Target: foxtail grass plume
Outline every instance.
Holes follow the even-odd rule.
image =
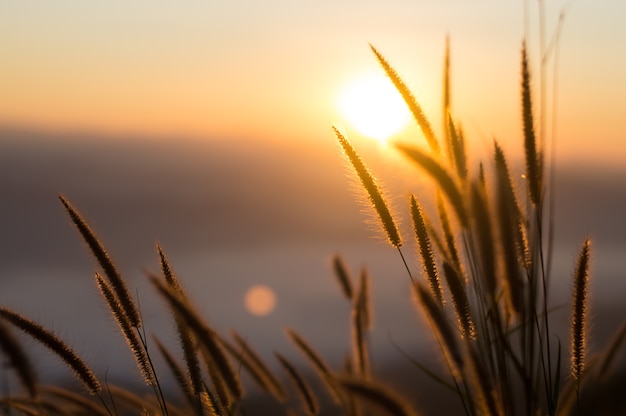
[[[94,373],[78,355],[75,351],[53,333],[37,323],[7,308],[0,307],[0,316],[14,326],[33,338],[53,352],[74,372],[76,376],[85,386],[91,394],[97,394],[101,389],[101,385]]]
[[[574,279],[571,321],[571,367],[572,375],[575,379],[579,380],[583,372],[585,364],[586,341],[587,309],[587,292],[589,275],[588,274],[590,255],[590,242],[588,238],[584,243],[580,253],[574,274]]]
[[[399,249],[402,245],[402,239],[387,202],[375,180],[351,144],[337,128],[333,127],[335,133],[344,151],[357,174],[360,180],[362,185],[368,194],[370,200],[380,220],[383,229],[389,242],[394,247]]]
[[[59,196],[60,201],[64,206],[74,224],[78,230],[94,256],[104,271],[120,304],[122,307],[132,326],[137,328],[141,326],[141,322],[140,315],[137,309],[124,280],[121,276],[104,247],[84,219],[65,197]]]
[[[174,319],[179,340],[182,349],[185,362],[193,391],[196,396],[205,390],[199,359],[196,350],[195,340],[187,326],[178,314],[174,314]],[[162,273],[165,280],[171,288],[183,298],[186,299],[186,295],[177,277],[171,267],[162,247],[157,242],[157,250]]]
[[[441,308],[444,303],[443,293],[429,235],[424,217],[423,209],[413,195],[410,196],[411,215],[413,222],[413,227],[418,247],[418,251],[426,278],[428,282],[430,290]]]
[[[537,141],[534,126],[530,86],[530,77],[526,47],[525,42],[522,46],[522,115],[524,135],[524,144],[526,159],[527,177],[529,189],[530,197],[533,204],[539,205],[541,194],[542,180],[541,178],[542,174],[541,157],[537,149]]]
[[[414,118],[420,127],[429,146],[434,153],[439,154],[441,153],[439,143],[434,133],[430,123],[424,114],[421,107],[411,92],[397,73],[377,49],[370,44],[371,49],[375,55],[383,69],[405,101]]]
[[[110,285],[96,271],[95,277],[97,285],[121,331],[136,361],[139,370],[145,382],[149,385],[156,386],[156,378],[151,366],[148,356],[136,332],[134,331],[131,323],[114,293]]]
[[[450,263],[443,261],[443,269],[446,280],[452,296],[452,300],[457,318],[459,329],[463,339],[467,339],[472,340],[476,339],[476,331],[467,294],[467,289],[464,280]]]

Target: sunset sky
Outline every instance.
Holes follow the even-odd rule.
[[[489,143],[492,136],[517,141],[519,134],[519,52],[524,30],[524,6],[529,9],[529,47],[533,65],[534,87],[538,87],[537,1],[403,1],[373,2],[351,1],[196,1],[125,1],[81,2],[61,0],[52,2],[10,1],[0,3],[0,124],[21,127],[155,136],[176,135],[203,138],[241,137],[312,142],[332,136],[331,124],[343,125],[352,133],[351,126],[338,111],[338,98],[343,88],[362,74],[381,71],[367,43],[375,45],[399,72],[438,128],[444,39],[449,33],[452,47],[453,109],[469,136],[479,143]],[[559,76],[558,127],[561,155],[609,157],[618,161],[626,152],[625,123],[622,113],[626,105],[626,24],[626,4],[620,0],[601,1],[569,1],[562,33]],[[546,1],[546,38],[552,38],[564,1]],[[551,65],[546,73],[552,78]]]

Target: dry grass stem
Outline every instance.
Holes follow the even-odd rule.
[[[496,392],[492,378],[488,373],[482,360],[480,354],[474,346],[466,343],[468,354],[468,371],[473,380],[472,386],[478,399],[479,414],[483,415],[500,416],[504,415],[504,411],[496,395]]]
[[[413,287],[416,301],[420,305],[432,327],[433,332],[438,336],[441,347],[451,368],[454,378],[461,374],[463,367],[463,360],[458,341],[452,328],[445,314],[431,294],[421,283],[416,283]]]
[[[101,390],[101,386],[94,373],[81,358],[77,355],[75,351],[60,339],[56,335],[39,324],[7,308],[0,307],[0,316],[22,331],[26,333],[35,339],[54,353],[65,362],[68,367],[73,370],[76,376],[86,387],[91,394],[96,394]]]
[[[74,405],[83,411],[79,414],[87,414],[95,416],[110,416],[110,413],[98,403],[77,393],[77,392],[56,386],[46,385],[41,387],[41,390],[47,395],[63,400]]]
[[[521,273],[525,264],[526,254],[524,247],[524,239],[521,232],[522,221],[519,206],[516,199],[507,164],[504,154],[499,145],[495,143],[496,190],[497,194],[496,202],[497,212],[496,218],[498,222],[504,269],[504,281],[506,285],[508,299],[515,315],[524,319],[524,286]]]
[[[416,414],[409,404],[403,399],[393,392],[383,387],[381,384],[352,377],[343,377],[339,379],[341,385],[351,396],[355,396],[369,403],[374,405],[385,413],[394,416],[411,416]],[[377,412],[372,414],[378,414]]]
[[[286,398],[285,390],[281,384],[261,358],[241,336],[237,333],[233,331],[232,335],[235,341],[236,345],[232,345],[224,340],[221,342],[234,359],[242,364],[242,365],[260,388],[270,393],[274,398],[280,402],[284,402]]]
[[[390,244],[394,247],[398,248],[402,246],[402,239],[388,204],[375,180],[355,150],[346,138],[335,128],[333,128],[338,139],[345,153],[357,174],[363,187],[366,191],[371,202],[379,218],[385,233]]]
[[[276,357],[294,384],[304,403],[306,413],[310,415],[314,415],[318,414],[319,408],[318,402],[314,395],[312,390],[302,376],[290,362],[283,356],[275,351]]]
[[[412,161],[423,168],[439,185],[444,194],[445,194],[453,207],[462,226],[465,227],[468,225],[468,218],[464,204],[462,194],[458,185],[446,168],[435,158],[426,153],[421,149],[415,147],[397,143],[396,147]]]
[[[170,350],[155,336],[153,338],[159,351],[173,375],[185,398],[190,406],[194,409],[198,404],[198,398],[191,385],[191,381],[186,374],[184,369],[178,362]]]
[[[607,377],[610,371],[613,367],[614,361],[616,358],[617,354],[624,343],[626,339],[626,320],[616,333],[604,352],[598,365],[598,375],[601,379]]]
[[[285,332],[311,364],[313,368],[317,371],[319,375],[324,382],[329,392],[337,404],[340,402],[340,393],[336,384],[336,377],[325,362],[305,340],[293,330],[288,327]]]
[[[480,282],[484,283],[486,292],[490,301],[495,301],[497,280],[495,264],[496,254],[492,226],[490,220],[490,216],[485,195],[484,190],[480,185],[474,184],[471,188],[471,202],[473,217],[473,228],[476,236],[479,249],[480,261],[480,267],[479,272],[482,278]]]
[[[170,306],[174,313],[179,315],[184,321],[187,326],[193,333],[198,341],[203,353],[205,360],[210,372],[215,369],[217,371],[210,375],[217,388],[222,381],[227,389],[231,400],[240,398],[242,394],[242,389],[239,378],[233,369],[223,350],[216,333],[202,320],[192,308],[190,304],[175,291],[163,283],[155,276],[150,276],[150,280]]]
[[[461,270],[461,263],[454,233],[452,231],[445,204],[440,192],[437,192],[436,196],[437,202],[437,210],[444,236],[446,245],[446,250],[441,250],[448,253],[450,262],[458,269]]]
[[[368,319],[363,317],[366,315],[366,307],[363,307],[360,300],[362,296],[359,296],[359,300],[354,303],[352,310],[352,336],[353,354],[355,362],[355,368],[360,375],[365,378],[369,378],[369,361],[365,330],[366,331],[365,321]],[[359,292],[363,291],[362,286]]]
[[[13,367],[22,385],[32,399],[37,397],[37,376],[28,357],[17,339],[6,325],[0,320],[0,347],[6,355],[9,361],[7,364]]]
[[[446,147],[448,157],[451,162],[453,161],[453,157],[451,133],[449,126],[448,119],[451,111],[450,76],[450,40],[447,34],[445,41],[444,62],[444,66],[442,84],[442,106],[443,124],[442,124],[444,136],[444,143],[446,144],[447,148]]]

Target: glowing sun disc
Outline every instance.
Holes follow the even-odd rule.
[[[267,315],[273,311],[276,305],[276,296],[273,290],[266,286],[262,285],[254,285],[246,293],[244,299],[244,304],[246,308],[252,315],[263,316]]]
[[[404,101],[389,79],[382,75],[369,75],[356,80],[350,84],[344,89],[339,98],[339,109],[343,116],[362,134],[383,142],[406,127],[410,119],[410,114]]]

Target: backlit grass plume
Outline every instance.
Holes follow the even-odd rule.
[[[574,274],[573,297],[571,319],[571,364],[572,376],[578,380],[581,376],[583,372],[585,363],[586,341],[587,309],[588,271],[589,267],[590,245],[588,238],[584,243],[580,253]]]
[[[378,50],[370,44],[371,49],[389,78],[403,98],[408,107],[423,133],[432,151],[437,154],[441,153],[439,142],[436,138],[430,123],[424,114],[421,107],[418,103],[414,96],[396,72]]]
[[[530,198],[535,205],[538,205],[541,195],[542,172],[541,157],[537,149],[537,140],[535,132],[530,86],[530,76],[526,46],[525,42],[522,47],[522,62],[521,66],[522,76],[522,115],[524,135],[524,146],[526,157],[527,176]]]
[[[402,239],[387,202],[375,180],[363,162],[350,143],[338,129],[333,128],[341,146],[360,180],[363,187],[366,191],[371,202],[380,220],[383,229],[389,242],[394,247],[399,249],[402,245]]]

